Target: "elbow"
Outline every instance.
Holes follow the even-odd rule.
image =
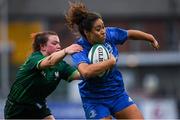
[[[53,57],[49,57],[47,60],[48,64],[50,67],[56,65],[58,63],[51,58]]]
[[[95,70],[93,66],[92,68],[92,66],[85,63],[83,63],[78,66],[78,70],[82,77],[86,79],[94,77],[97,70],[96,69]]]
[[[128,39],[134,39],[134,37],[135,37],[137,32],[134,30],[128,30]]]
[[[93,76],[92,72],[88,71],[89,70],[85,70],[81,72],[81,74],[83,77],[83,78],[87,79],[92,77]]]
[[[57,64],[57,63],[50,61],[49,64],[50,68],[51,67]]]
[[[52,59],[51,57],[47,57],[47,58],[41,61],[39,67],[39,69],[43,69],[51,67],[57,64],[58,63],[53,60]]]

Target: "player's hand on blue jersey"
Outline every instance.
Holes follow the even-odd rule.
[[[82,51],[83,48],[79,45],[77,44],[73,44],[69,46],[64,49],[65,53],[69,55],[73,54],[74,53]]]

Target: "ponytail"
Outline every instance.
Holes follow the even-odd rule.
[[[68,28],[72,31],[75,30],[75,24],[78,28],[78,30],[81,35],[86,38],[86,36],[84,32],[84,30],[90,32],[92,29],[93,25],[95,21],[96,20],[100,18],[102,19],[100,15],[90,12],[89,11],[83,3],[74,3],[70,2],[69,4],[69,8],[65,16],[67,23]]]

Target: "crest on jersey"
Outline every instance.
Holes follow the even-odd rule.
[[[56,81],[59,77],[59,72],[55,72],[54,75],[55,73],[55,79]]]
[[[97,115],[95,110],[91,110],[89,113],[89,118],[93,118]]]
[[[41,71],[41,74],[45,77],[46,77],[46,73],[43,71]]]

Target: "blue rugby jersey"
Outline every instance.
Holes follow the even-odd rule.
[[[82,77],[83,81],[79,83],[79,88],[80,94],[82,98],[83,99],[87,98],[87,99],[91,98],[92,99],[97,99],[109,98],[115,96],[119,96],[123,94],[125,92],[123,80],[122,76],[119,70],[118,71],[117,63],[110,71],[107,75],[101,78],[97,77],[90,78],[88,79],[83,78]],[[106,30],[106,38],[103,44],[106,46],[110,53],[112,53],[116,58],[118,60],[119,53],[117,48],[116,45],[121,44],[123,44],[127,39],[127,31],[119,28],[113,27],[107,27]],[[91,64],[88,58],[88,54],[92,46],[85,38],[81,37],[75,42],[78,44],[82,46],[83,47],[83,51],[76,53],[72,55],[72,60],[77,68],[80,63],[84,63]]]

